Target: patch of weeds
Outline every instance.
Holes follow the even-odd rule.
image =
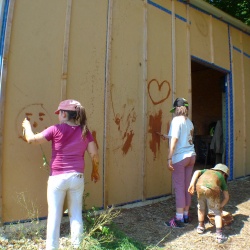
[[[81,247],[82,249],[101,250],[99,249],[106,250],[116,249],[119,250],[141,250],[146,249],[142,244],[133,240],[129,238],[122,232],[117,228],[113,221],[120,213],[120,211],[113,208],[110,208],[102,212],[101,212],[94,208],[90,209],[92,210],[87,211],[84,217],[85,219],[85,233],[83,237],[83,241]]]

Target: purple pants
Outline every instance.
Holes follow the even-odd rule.
[[[173,164],[174,170],[172,173],[172,178],[174,190],[175,190],[176,208],[183,208],[191,205],[191,196],[188,192],[188,188],[192,177],[193,169],[195,162],[196,156],[191,156],[193,157],[188,157],[177,163]]]

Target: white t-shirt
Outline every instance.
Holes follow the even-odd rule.
[[[193,132],[194,128],[192,123],[188,117],[186,120],[184,116],[177,116],[175,117],[174,117],[171,123],[169,133],[168,135],[171,142],[171,137],[177,138],[178,140],[174,153],[172,156],[172,163],[176,163],[186,158],[191,156],[196,155],[193,142]]]

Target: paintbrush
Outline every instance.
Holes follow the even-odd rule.
[[[161,132],[157,132],[155,131],[156,134],[160,136],[161,136],[162,140],[163,138],[164,140],[168,138],[168,135],[160,133]]]

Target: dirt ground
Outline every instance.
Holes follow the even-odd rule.
[[[176,228],[172,229],[165,226],[163,222],[173,217],[175,213],[175,202],[174,197],[152,204],[144,206],[127,209],[122,209],[121,214],[115,221],[119,228],[125,232],[128,236],[145,244],[146,245],[156,245],[165,249],[187,250],[196,249],[210,250],[225,249],[235,250],[240,249],[250,249],[250,177],[240,179],[228,182],[229,187],[230,199],[229,203],[225,206],[224,210],[232,213],[234,219],[233,223],[225,228],[225,234],[229,236],[228,240],[222,244],[215,243],[215,227],[213,226],[207,221],[206,226],[206,232],[202,235],[198,235],[196,231],[197,222],[196,199],[195,194],[192,199],[192,203],[190,211],[192,221],[183,228]]]
[[[114,221],[118,227],[123,231],[131,238],[142,243],[146,246],[157,246],[163,249],[186,250],[198,249],[203,250],[219,250],[223,249],[232,250],[242,250],[240,249],[250,250],[250,176],[248,177],[228,182],[229,187],[230,199],[224,210],[230,212],[233,216],[234,220],[232,224],[225,229],[225,233],[229,236],[229,240],[222,244],[215,243],[215,227],[206,221],[206,232],[202,235],[198,235],[196,231],[197,221],[196,198],[195,194],[192,199],[192,203],[190,211],[192,221],[183,228],[178,228],[172,229],[165,226],[164,221],[168,220],[174,216],[175,212],[175,201],[174,197],[170,197],[163,200],[146,205],[127,209],[122,208],[120,214]],[[0,249],[45,249],[45,243],[46,225],[41,223],[41,237],[29,237],[28,233],[26,237],[22,236],[24,232],[24,225],[20,224],[20,230],[16,230],[16,226],[14,233],[4,234],[0,234]],[[70,244],[69,237],[69,223],[66,222],[61,224],[61,237],[60,239],[61,249],[67,249],[68,244]]]

